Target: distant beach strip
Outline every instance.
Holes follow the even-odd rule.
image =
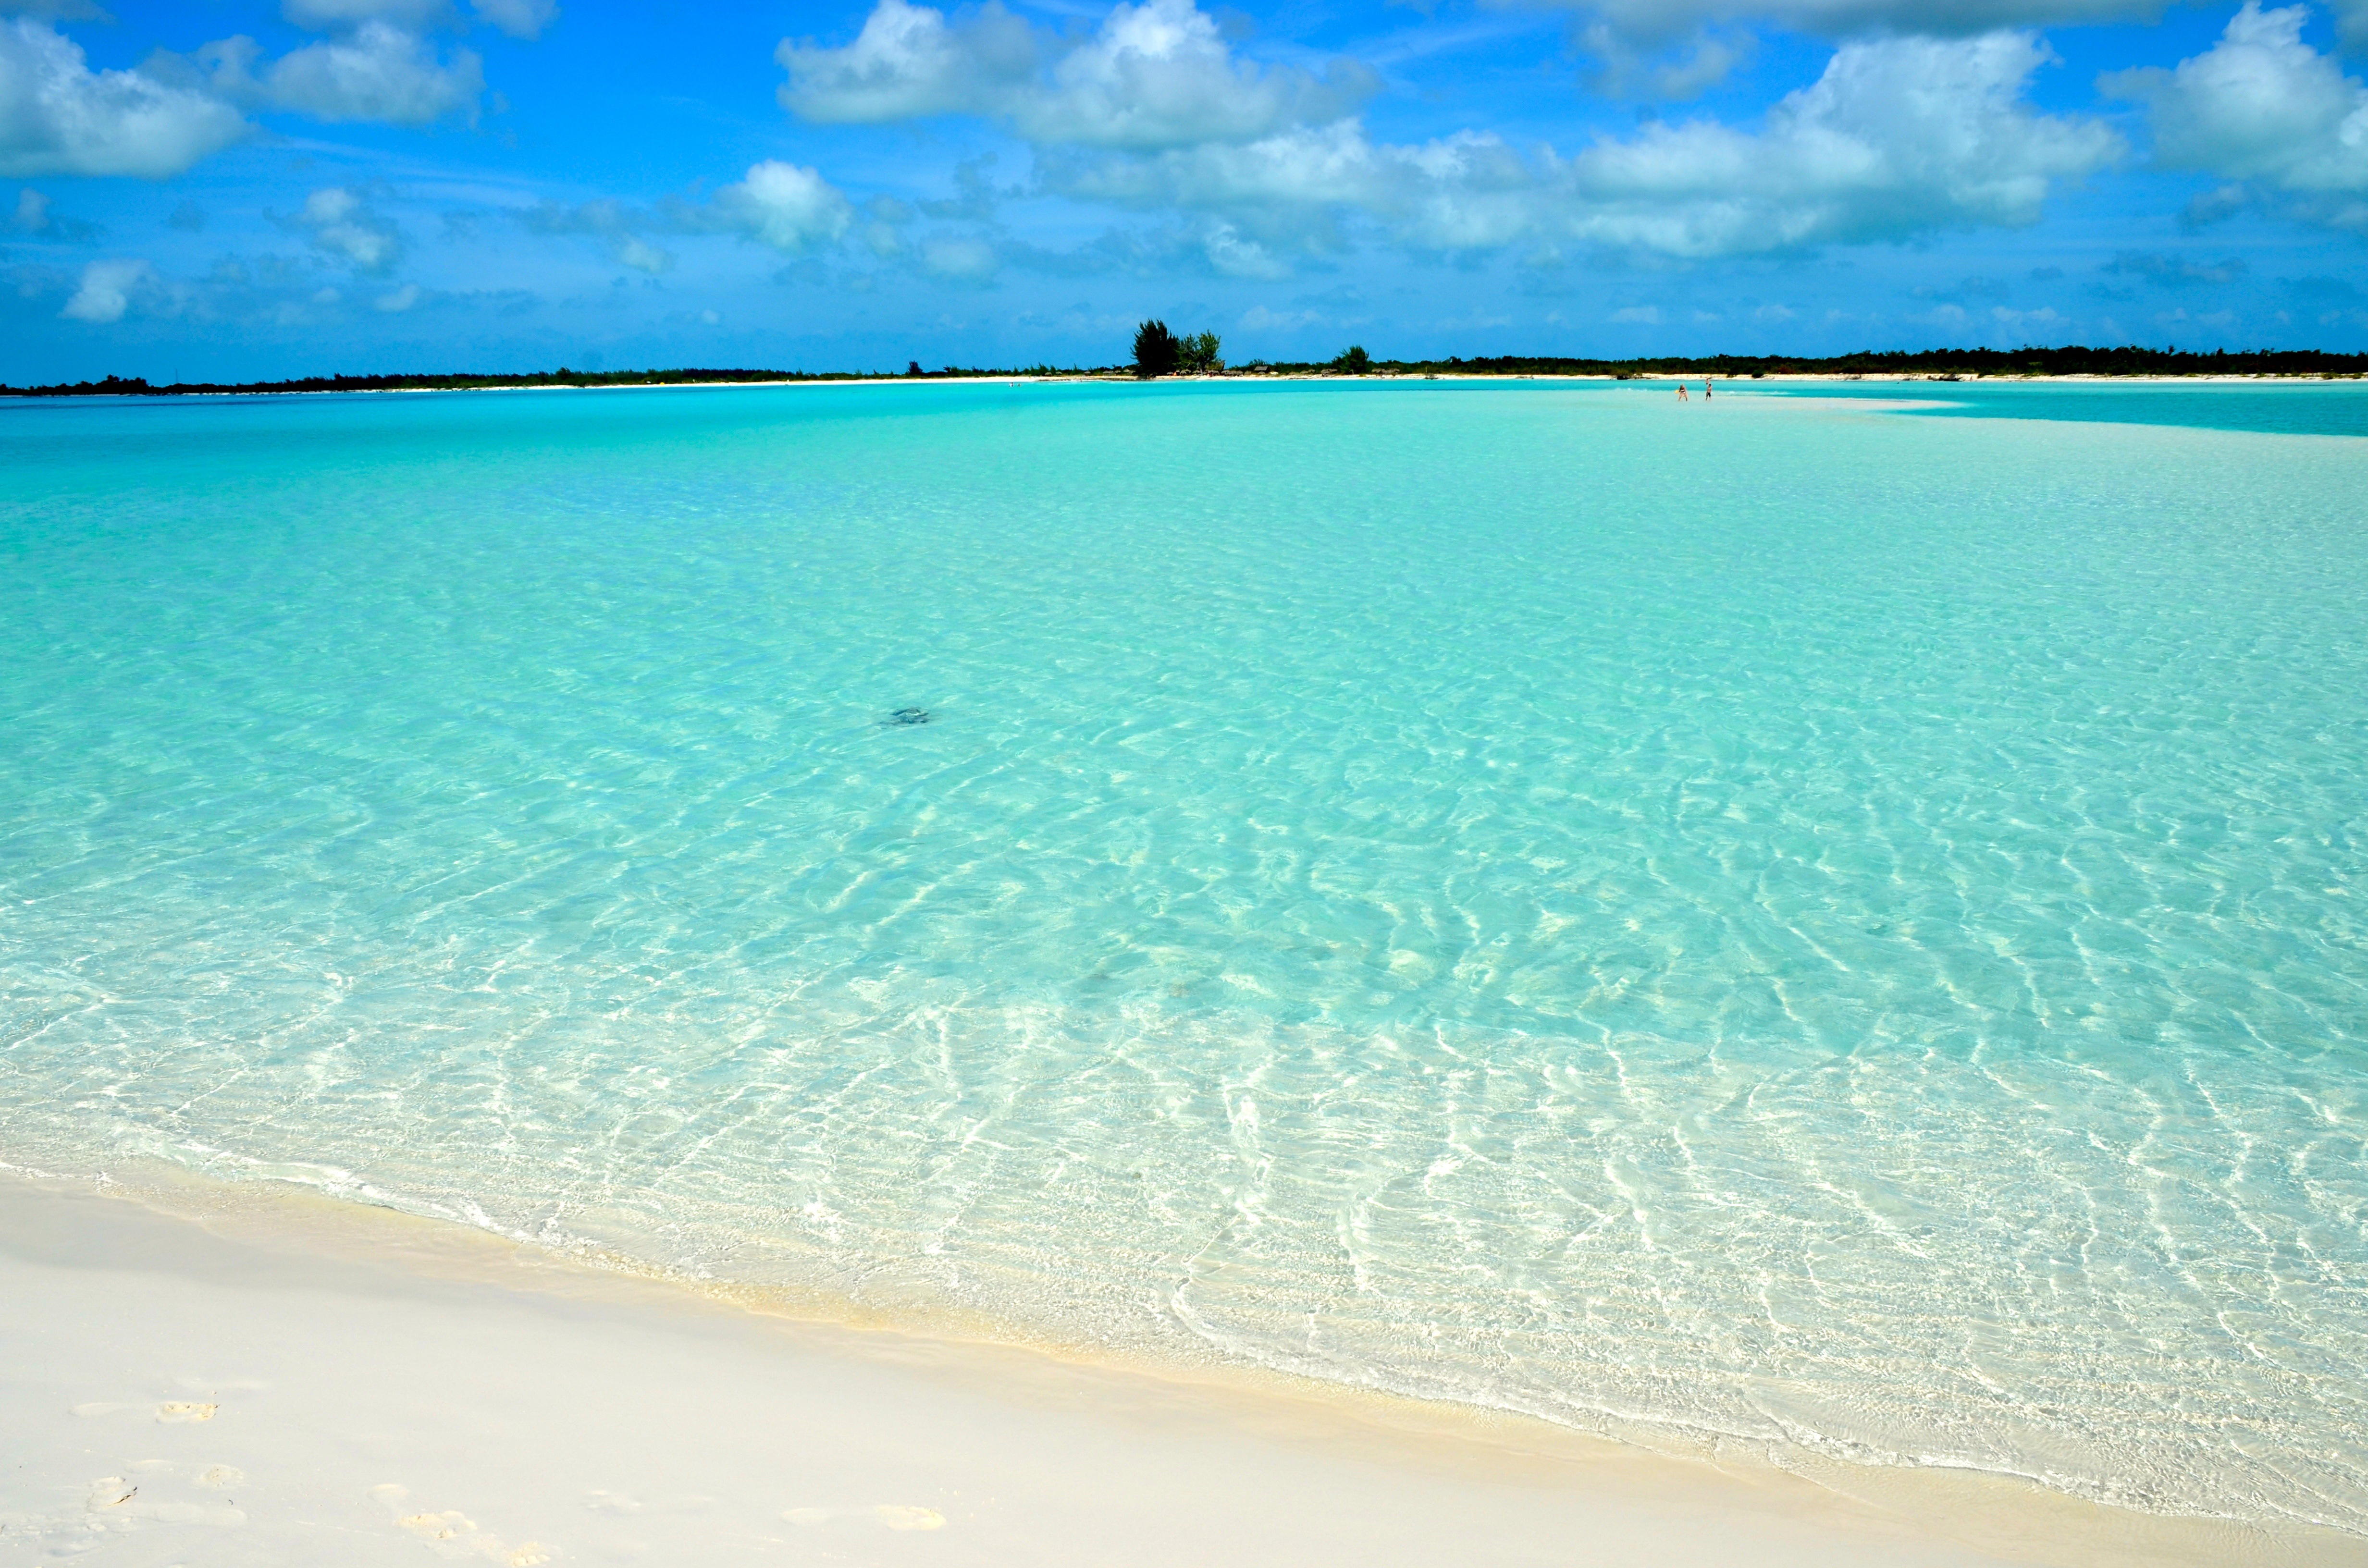
[[[1369,360],[1354,373],[1383,375],[1575,376],[1626,378],[1709,375],[1723,378],[1889,376],[1894,377],[2201,377],[2356,378],[2368,373],[2368,354],[2334,354],[2312,349],[2200,353],[2130,347],[1972,349],[1873,352],[1822,358],[1768,356],[1658,357],[1614,360],[1548,357],[1499,356],[1437,360]],[[485,390],[512,388],[711,385],[883,381],[1133,376],[1130,366],[921,369],[916,362],[905,372],[681,369],[648,370],[336,375],[245,383],[150,383],[143,379],[109,376],[98,381],[19,388],[0,383],[0,397],[130,396]],[[1348,374],[1338,362],[1273,362],[1257,360],[1222,372],[1232,377]]]

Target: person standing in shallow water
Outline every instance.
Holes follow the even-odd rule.
[[[1703,396],[1706,402],[1713,396],[1712,380],[1706,376],[1705,380]]]
[[[1691,401],[1686,383],[1681,381],[1677,386],[1676,392],[1679,401]]]

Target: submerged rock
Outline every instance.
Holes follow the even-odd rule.
[[[898,725],[912,725],[928,723],[931,716],[927,710],[915,707],[905,707],[894,710],[887,722]]]

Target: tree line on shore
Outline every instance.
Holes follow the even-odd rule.
[[[2102,376],[2267,375],[2351,377],[2368,375],[2368,354],[2338,354],[2317,350],[2184,351],[2131,347],[1867,351],[1837,357],[1682,356],[1619,359],[1517,356],[1378,361],[1358,346],[1325,362],[1257,361],[1229,368],[1221,357],[1222,341],[1212,331],[1178,338],[1156,320],[1143,324],[1159,331],[1148,346],[1138,330],[1135,361],[1130,366],[921,369],[916,360],[903,372],[818,372],[748,369],[400,374],[317,376],[273,381],[154,383],[137,377],[21,387],[0,384],[0,396],[159,395],[712,384],[784,381],[860,381],[915,378],[960,380],[1037,376],[1118,377],[1189,373],[1249,375],[1390,374],[1669,376],[1707,374],[1724,379],[1790,374],[1967,376],[2078,375]],[[1145,347],[1165,369],[1145,369]],[[1163,337],[1175,358],[1164,360],[1158,339]]]
[[[1184,338],[1173,335],[1163,320],[1153,319],[1142,323],[1133,342],[1133,373],[1141,380],[1178,373],[1202,375],[1225,373],[1228,368],[1221,357],[1222,342],[1217,333],[1206,331]],[[1241,373],[1256,374],[1271,371],[1319,369],[1354,375],[1367,374],[1374,366],[1369,354],[1361,346],[1353,346],[1323,366],[1277,366],[1262,359],[1239,368]]]
[[[1176,373],[1201,375],[1222,373],[1226,368],[1221,357],[1222,342],[1217,333],[1207,331],[1182,337],[1173,335],[1163,320],[1153,319],[1141,323],[1133,341],[1133,369],[1137,378],[1147,379]]]

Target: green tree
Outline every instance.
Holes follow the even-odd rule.
[[[1332,362],[1332,368],[1348,374],[1361,375],[1368,373],[1372,364],[1367,350],[1360,346],[1351,346]]]
[[[1180,345],[1162,320],[1144,321],[1138,329],[1133,345],[1134,372],[1138,377],[1147,379],[1174,372],[1178,365]]]
[[[1221,339],[1216,333],[1204,331],[1200,334],[1179,340],[1179,368],[1191,374],[1209,374],[1223,370],[1224,366],[1221,357]]]

